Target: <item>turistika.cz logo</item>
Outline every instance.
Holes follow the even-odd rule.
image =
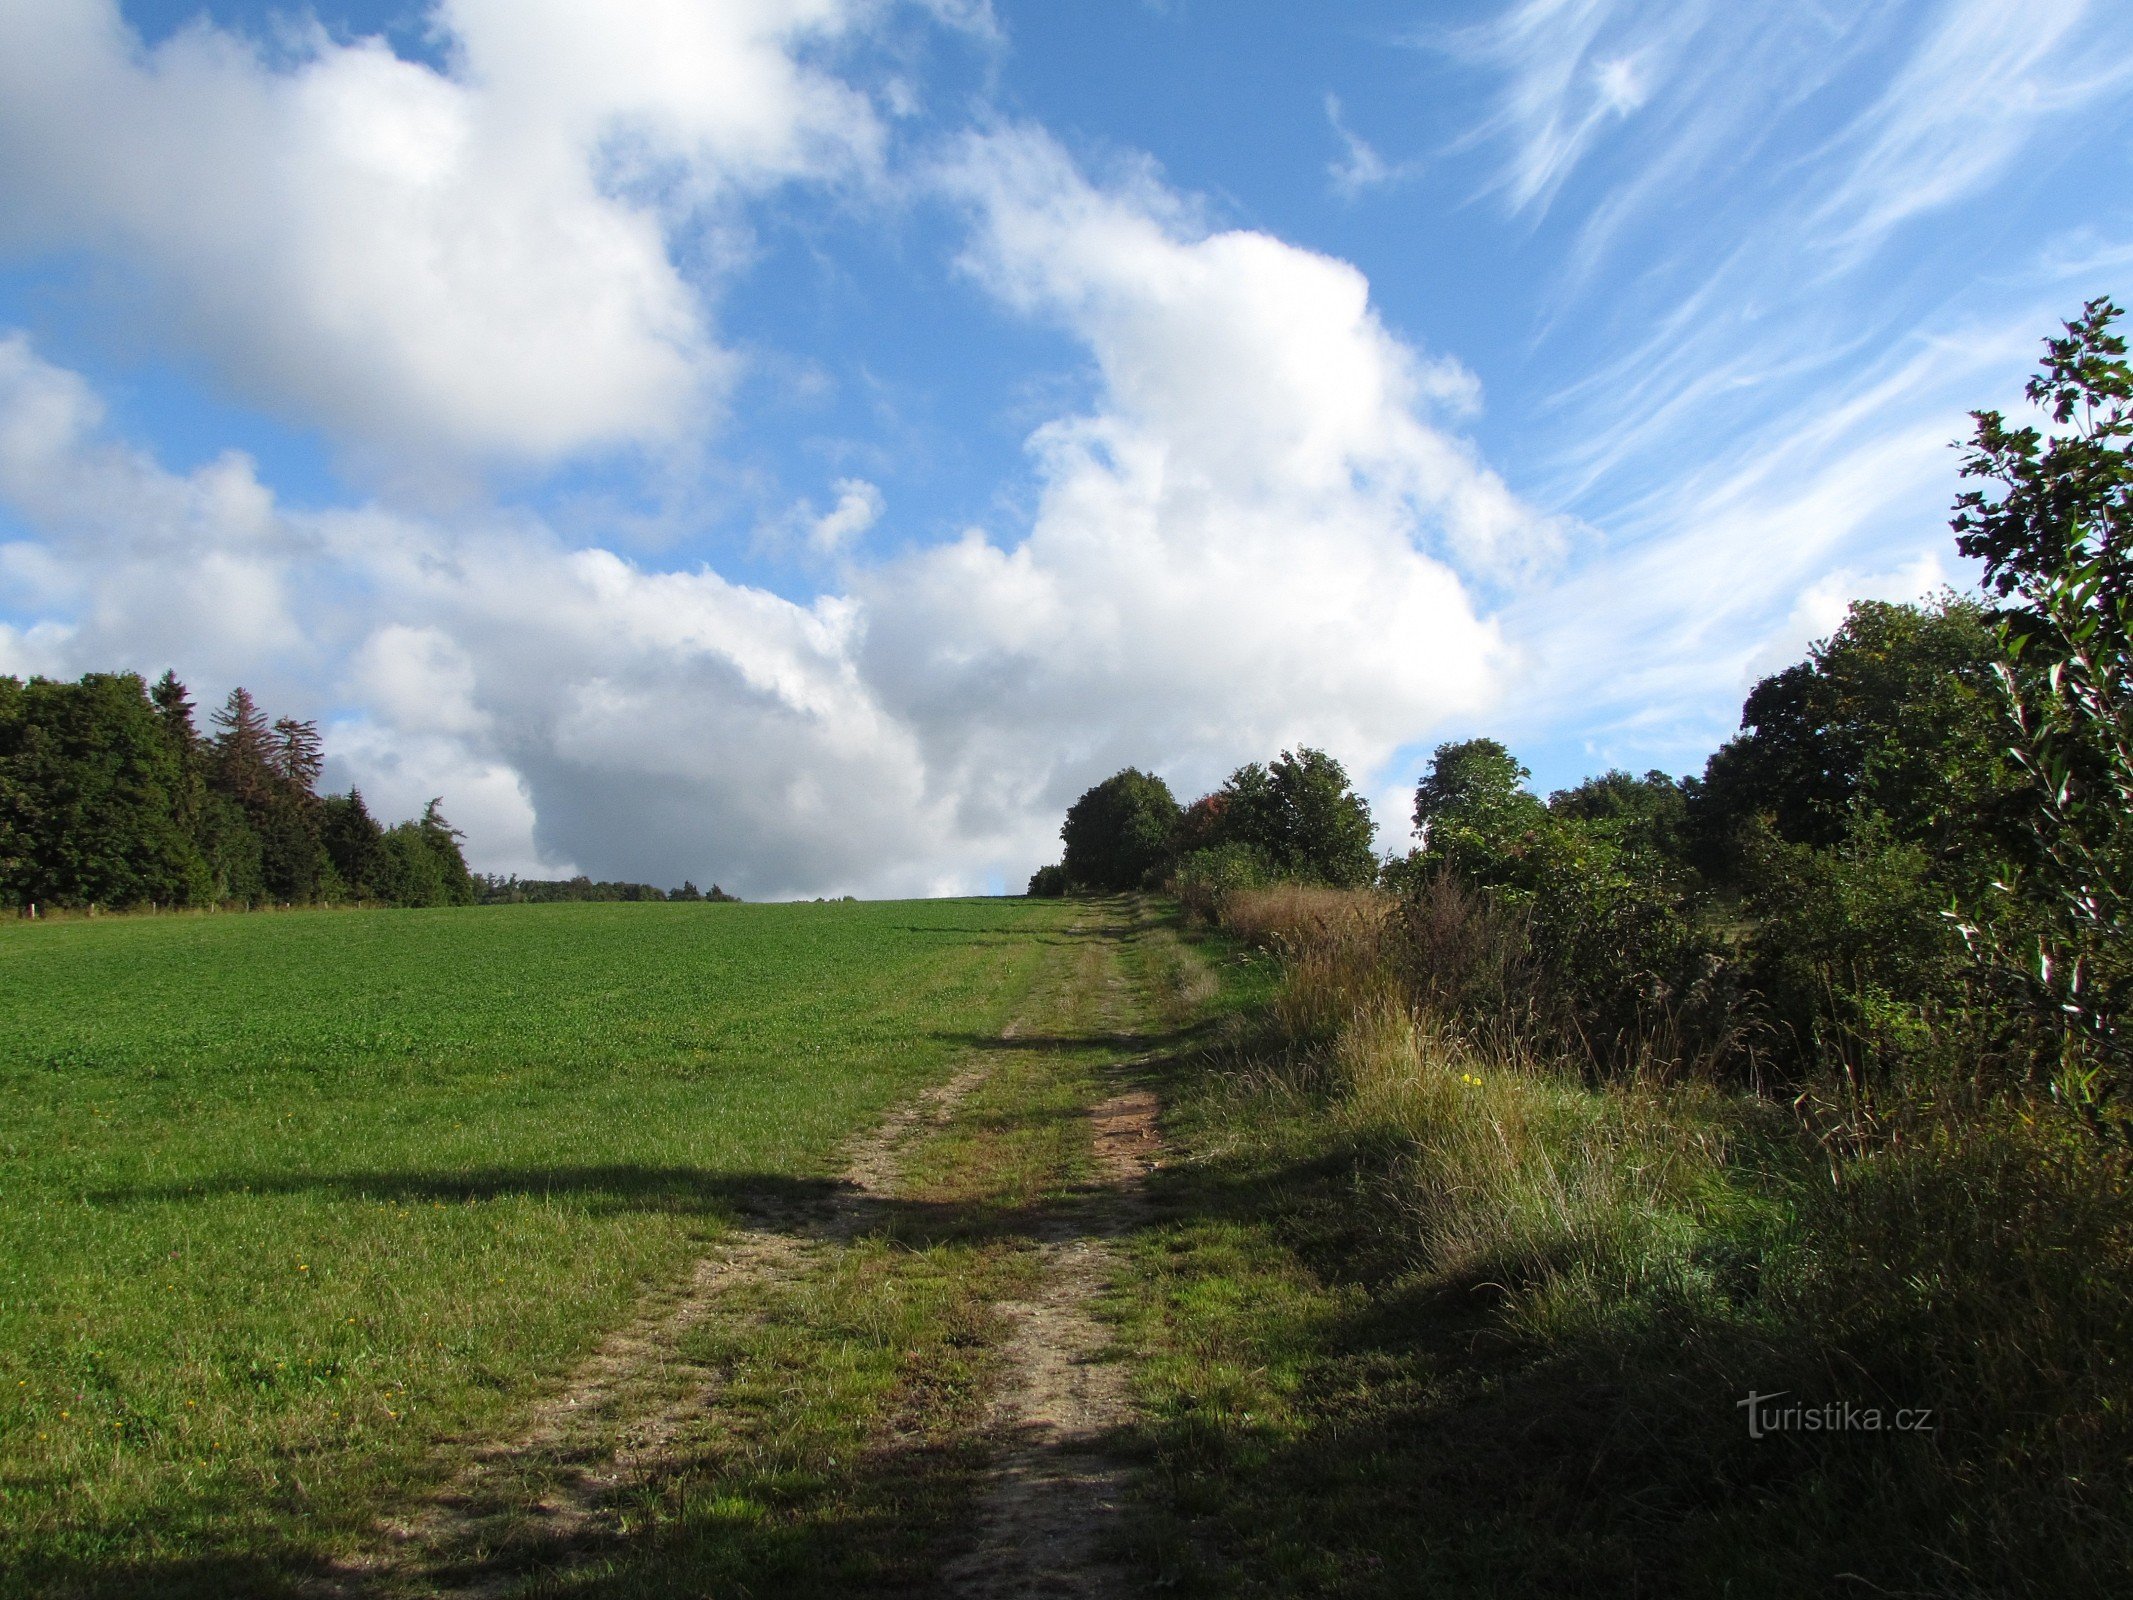
[[[1933,1408],[1901,1408],[1891,1411],[1841,1400],[1812,1405],[1800,1402],[1779,1406],[1790,1391],[1763,1394],[1753,1391],[1735,1405],[1746,1412],[1749,1437],[1757,1440],[1776,1433],[1894,1432],[1927,1432],[1935,1427]]]

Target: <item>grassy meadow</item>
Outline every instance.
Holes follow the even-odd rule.
[[[841,1142],[1001,1025],[1071,913],[1055,902],[940,901],[779,906],[611,905],[119,919],[0,926],[0,1527],[0,1593],[173,1584],[271,1590],[275,1573],[352,1541],[392,1497],[450,1471],[453,1441],[491,1435],[620,1321],[648,1287],[671,1280],[750,1198],[826,1183]]]

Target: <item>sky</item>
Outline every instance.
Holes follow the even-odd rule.
[[[2015,407],[2045,338],[2094,295],[2133,299],[2133,38],[2118,0],[1406,0],[327,0],[315,9],[220,0],[0,0],[0,674],[176,670],[206,707],[238,685],[324,731],[329,781],[396,819],[440,794],[478,870],[720,885],[749,897],[1010,892],[1057,851],[1063,809],[1091,782],[1136,764],[1190,800],[1241,763],[1304,744],[1332,751],[1372,801],[1383,851],[1405,850],[1411,789],[1438,742],[1489,733],[1522,756],[1542,793],[1611,767],[1690,773],[1735,729],[1744,692],[1840,624],[1851,598],[1911,599],[1969,582],[1946,525],[1970,409]]]

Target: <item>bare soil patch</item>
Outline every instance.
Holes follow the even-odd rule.
[[[1106,1356],[1113,1337],[1093,1309],[1117,1270],[1108,1239],[1142,1222],[1147,1206],[1140,1185],[1158,1159],[1157,1102],[1153,1092],[1138,1087],[1110,1097],[1089,1114],[1098,1179],[1045,1229],[1043,1289],[1032,1299],[997,1307],[1015,1329],[1005,1349],[1005,1373],[987,1421],[999,1447],[980,1504],[977,1542],[945,1573],[951,1592],[972,1600],[1060,1594],[1105,1596],[1126,1593],[1127,1575],[1109,1547],[1129,1468],[1111,1443],[1133,1417],[1126,1370]]]

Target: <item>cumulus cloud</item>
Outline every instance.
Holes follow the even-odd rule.
[[[301,514],[276,504],[241,457],[178,475],[108,437],[93,393],[15,339],[0,344],[0,494],[35,530],[0,570],[30,628],[0,634],[0,658],[55,671],[175,664],[210,698],[241,677],[278,708],[327,708],[332,774],[405,811],[441,789],[482,865],[719,882],[748,894],[967,890],[1051,856],[1061,807],[1082,786],[1127,761],[1161,764],[1187,790],[1294,741],[1325,744],[1363,774],[1442,717],[1473,711],[1498,690],[1507,654],[1462,577],[1516,571],[1557,537],[1444,423],[1475,399],[1464,369],[1423,356],[1382,325],[1354,268],[1257,233],[1209,231],[1147,174],[1107,187],[1092,183],[1043,135],[1007,130],[968,142],[940,179],[968,210],[968,273],[1007,303],[1064,325],[1086,345],[1100,381],[1094,408],[1047,423],[1029,441],[1037,504],[1029,525],[966,535],[867,566],[847,556],[845,591],[801,603],[699,569],[659,572],[607,550],[572,548],[530,516],[465,515],[449,523],[373,506]],[[873,485],[848,479],[810,532],[820,545],[845,547],[884,510]],[[155,600],[216,573],[221,588],[158,616]]]
[[[1106,188],[1090,182],[1042,132],[1012,128],[969,140],[942,179],[974,217],[966,270],[1008,304],[1064,324],[1087,344],[1101,382],[1097,408],[1047,424],[1030,441],[1041,488],[1033,525],[1022,539],[998,543],[978,532],[862,577],[856,592],[869,608],[863,660],[885,699],[922,733],[931,776],[950,779],[968,826],[984,830],[1054,806],[1094,774],[1163,752],[1188,788],[1213,781],[1233,762],[1306,738],[1367,769],[1432,721],[1486,700],[1505,662],[1500,639],[1477,612],[1459,573],[1511,571],[1546,551],[1556,533],[1431,416],[1472,402],[1471,379],[1453,363],[1428,361],[1384,327],[1355,268],[1256,232],[1206,230],[1145,171]]]
[[[443,456],[540,463],[592,448],[670,441],[703,415],[734,366],[669,252],[668,231],[728,197],[866,166],[878,157],[881,127],[864,96],[799,59],[802,48],[850,28],[860,0],[614,0],[595,8],[565,0],[439,0],[430,18],[448,46],[448,71],[400,58],[377,38],[340,43],[315,28],[265,46],[200,22],[147,50],[110,0],[0,0],[0,246],[105,251],[148,285],[157,326],[210,356],[233,387],[397,468]]]
[[[19,635],[10,651],[25,670],[43,670],[61,658],[107,662],[137,653],[179,650],[216,668],[306,650],[290,591],[317,554],[306,539],[275,514],[271,497],[245,456],[229,453],[186,476],[170,475],[140,451],[102,439],[104,406],[81,377],[44,363],[18,333],[0,339],[0,497],[47,536],[0,546],[0,591],[18,612],[40,615],[35,650]]]
[[[42,361],[18,337],[0,344],[0,496],[39,533],[8,548],[36,554],[0,570],[11,608],[42,615],[40,626],[0,633],[0,653],[14,669],[66,674],[124,666],[151,673],[174,664],[207,701],[242,680],[276,708],[327,716],[329,771],[399,814],[442,790],[480,865],[520,871],[586,869],[666,882],[686,874],[757,892],[846,886],[928,891],[969,870],[938,806],[929,804],[912,736],[885,714],[853,664],[854,604],[832,596],[806,606],[699,571],[649,572],[606,550],[570,550],[538,523],[494,517],[448,525],[376,508],[302,513],[279,506],[229,461],[181,477],[103,436],[100,409],[81,380]]]

